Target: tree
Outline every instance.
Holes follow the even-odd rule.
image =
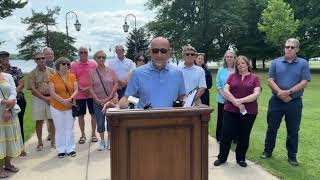
[[[28,2],[29,1],[18,0],[20,1],[6,0],[1,0],[0,3],[0,20],[11,15],[12,15],[13,10],[19,8],[23,8]]]
[[[295,9],[294,14],[296,18],[300,20],[300,25],[297,31],[297,34],[299,38],[300,44],[300,50],[299,52],[300,56],[304,57],[308,59],[312,57],[316,57],[320,56],[320,18],[319,14],[320,10],[320,1],[318,0],[286,0],[286,2],[291,4],[291,6]]]
[[[129,34],[127,38],[126,45],[128,49],[126,55],[127,58],[133,59],[136,54],[139,53],[146,53],[149,43],[150,35],[148,35],[143,27],[142,27],[138,29],[133,29]],[[137,51],[135,54],[135,42],[137,45]]]
[[[164,36],[169,39],[174,50],[174,55],[179,58],[181,58],[183,45],[190,44],[196,48],[199,52],[206,53],[206,57],[215,58],[221,57],[228,48],[235,45],[242,35],[244,35],[247,28],[247,25],[241,16],[243,12],[242,10],[247,0],[179,0],[166,1],[164,0],[148,0],[147,5],[148,9],[158,11],[155,20],[148,23],[147,26],[148,30],[155,36]]]
[[[56,57],[65,56],[71,59],[75,54],[76,48],[71,45],[76,41],[72,37],[68,37],[63,33],[49,30],[49,26],[55,26],[56,24],[54,16],[59,14],[60,9],[58,6],[53,9],[47,9],[47,13],[39,12],[39,13],[32,10],[32,16],[22,19],[22,23],[28,24],[27,30],[32,32],[31,34],[26,36],[22,39],[20,44],[18,45],[20,57],[24,59],[32,59],[34,52],[39,51],[45,47],[51,47],[54,52]]]
[[[295,20],[292,8],[282,0],[270,0],[268,3],[268,7],[263,11],[262,16],[262,22],[258,23],[258,29],[262,32],[266,34],[266,42],[275,47],[280,47],[281,51],[283,49],[282,47],[284,43],[288,38],[293,37],[294,34],[297,30],[299,26],[299,20]]]
[[[22,8],[29,2],[27,1],[24,2],[21,0],[17,2],[15,2],[11,0],[1,0],[0,3],[0,20],[2,20],[2,19],[11,15],[12,15],[12,11],[15,9],[20,8]],[[0,41],[0,45],[5,42],[6,41]]]

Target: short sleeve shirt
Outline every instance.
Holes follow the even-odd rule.
[[[122,60],[115,58],[116,59],[111,59],[107,61],[106,60],[106,65],[112,69],[116,74],[120,81],[121,80],[126,80],[128,72],[134,69],[135,68],[135,64],[134,63],[131,59],[125,58]]]
[[[145,65],[144,65],[137,68],[132,71],[132,75],[128,83],[127,90],[126,88],[125,96],[133,96],[139,98],[138,108],[143,108],[145,104],[150,103],[153,108],[157,108],[172,107],[172,102],[178,98],[178,97],[186,94],[185,89],[184,81],[182,71],[175,67],[169,64],[166,65],[165,69],[161,70],[156,69],[151,62]]]
[[[18,81],[24,77],[22,72],[20,68],[14,66],[10,66],[6,71],[5,73],[11,74],[14,80],[16,86],[18,86]],[[22,92],[19,92],[17,95],[17,99],[23,98],[24,96]]]
[[[269,78],[273,78],[275,83],[277,84],[280,89],[284,90],[288,90],[298,84],[303,80],[311,81],[311,78],[309,64],[306,60],[301,58],[297,57],[290,63],[287,62],[284,57],[280,57],[280,58],[273,60],[272,64],[269,70]],[[302,96],[304,91],[303,89],[299,91],[292,94],[293,98],[297,98]]]
[[[74,84],[76,80],[75,74],[69,73],[67,75],[65,83],[62,78],[58,75],[60,74],[55,73],[52,77],[51,75],[50,82],[52,82],[54,85],[54,89],[55,93],[64,99],[70,98],[70,97],[74,92],[75,89]],[[61,111],[66,111],[72,108],[70,107],[72,106],[66,106],[61,103],[58,101],[53,97],[51,97],[50,100],[50,105],[57,109]],[[68,89],[68,91],[67,91],[66,86]],[[69,91],[69,94],[68,92]]]
[[[30,72],[29,78],[28,89],[31,89],[32,87],[36,89],[43,95],[50,95],[48,82],[49,82],[50,77],[55,73],[54,70],[46,66],[44,70],[41,69],[37,66],[35,69]]]
[[[242,76],[237,73],[232,73],[227,80],[226,85],[227,83],[230,87],[230,93],[236,98],[243,98],[254,93],[254,88],[259,87],[261,87],[259,78],[257,75],[250,73],[249,75],[245,76],[243,80],[242,81]],[[244,103],[245,109],[246,109],[248,114],[257,114],[258,112],[258,105],[257,100],[248,103]],[[231,112],[240,113],[239,108],[233,105],[232,102],[226,100],[224,107],[224,110]]]
[[[116,85],[117,81],[117,77],[115,73],[111,68],[105,67],[105,69],[101,71],[96,69],[91,71],[90,76],[90,83],[96,95],[99,99],[103,99],[106,98],[111,95],[112,90],[115,85]],[[117,97],[117,94],[115,94],[114,97]],[[101,76],[101,80],[100,78]],[[102,80],[102,84],[101,82]],[[105,87],[105,91],[104,89]]]
[[[205,72],[202,68],[195,65],[188,67],[183,64],[183,65],[180,66],[180,70],[181,69],[183,73],[184,81],[186,89],[186,93],[188,93],[192,91],[193,89],[198,88],[207,88],[205,76]]]
[[[90,76],[90,72],[95,69],[96,69],[97,64],[94,62],[89,60],[85,63],[83,63],[79,61],[77,61],[71,64],[71,71],[74,75],[75,74],[78,84],[79,88],[84,88],[89,87]],[[85,95],[80,91],[78,91],[76,98],[77,99],[83,99],[92,98],[92,96],[91,95],[87,96]]]

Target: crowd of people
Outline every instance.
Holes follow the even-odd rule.
[[[148,103],[154,108],[172,107],[173,102],[177,100],[184,102],[191,91],[198,89],[194,101],[195,105],[205,104],[210,106],[210,97],[209,90],[212,86],[212,77],[211,72],[207,67],[204,53],[198,53],[196,49],[190,45],[185,46],[182,51],[183,63],[177,66],[173,65],[168,62],[172,52],[169,41],[163,37],[156,37],[151,42],[147,54],[137,54],[133,61],[125,56],[125,49],[123,45],[117,45],[115,49],[116,55],[115,59],[106,61],[107,55],[103,50],[95,51],[93,60],[88,59],[88,48],[80,47],[78,51],[79,59],[72,63],[67,57],[60,57],[55,60],[54,51],[50,48],[44,48],[42,52],[37,52],[33,55],[36,66],[29,75],[27,86],[33,96],[31,101],[32,117],[36,124],[36,133],[38,140],[36,150],[41,151],[44,145],[42,134],[43,123],[46,121],[51,147],[56,149],[59,158],[76,156],[74,133],[74,122],[77,116],[81,134],[78,144],[84,144],[87,139],[85,132],[85,116],[87,108],[91,117],[91,143],[99,142],[96,132],[99,134],[100,140],[98,147],[99,152],[110,148],[110,135],[105,110],[111,107],[128,108],[128,97],[133,96],[139,98],[138,108],[142,108]],[[232,141],[236,141],[236,161],[242,167],[246,167],[246,153],[248,149],[251,130],[258,112],[258,97],[262,91],[259,76],[253,73],[250,61],[246,56],[237,56],[233,50],[227,50],[223,57],[223,65],[219,69],[216,76],[217,104],[217,116],[216,137],[220,145],[220,152],[214,165],[218,166],[226,162]],[[270,158],[274,149],[277,131],[284,115],[287,126],[287,140],[288,162],[292,165],[297,166],[298,134],[302,111],[302,100],[303,90],[311,79],[308,62],[296,56],[299,50],[299,40],[291,38],[286,41],[284,48],[284,56],[274,60],[269,70],[268,84],[273,94],[269,102],[267,117],[268,128],[266,133],[265,148],[261,156],[262,159]],[[0,177],[8,177],[7,171],[16,172],[20,170],[9,161],[14,157],[27,155],[24,149],[24,133],[23,129],[26,101],[22,91],[25,85],[21,69],[10,65],[8,52],[1,50],[0,55],[0,115]]]

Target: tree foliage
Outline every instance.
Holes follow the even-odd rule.
[[[138,29],[133,29],[129,34],[127,38],[126,45],[128,49],[127,48],[126,57],[133,59],[136,54],[139,53],[146,53],[146,52],[148,48],[150,36],[146,33],[144,28],[142,27]],[[137,50],[135,53],[135,44],[137,44]]]
[[[288,38],[293,37],[299,26],[299,20],[294,19],[293,9],[291,8],[289,4],[286,3],[282,0],[270,0],[268,3],[268,7],[263,11],[262,16],[262,22],[258,23],[258,29],[262,32],[266,34],[266,42],[276,47],[282,47],[284,43]]]
[[[181,59],[181,51],[183,46],[189,44],[194,45],[199,52],[206,53],[206,56],[216,60],[222,56],[226,50],[232,47],[240,51],[240,53],[245,53],[249,56],[263,57],[262,52],[259,48],[267,45],[263,42],[263,35],[257,30],[257,25],[260,15],[266,4],[266,0],[185,0],[173,0],[169,1],[161,0],[149,0],[146,6],[150,9],[158,11],[157,16],[154,21],[147,24],[148,29],[154,36],[166,36],[170,41],[174,49],[175,56]]]
[[[0,3],[0,20],[4,18],[12,15],[13,10],[19,8],[23,8],[28,2],[29,1],[18,0],[20,1],[6,0],[1,0]]]
[[[300,20],[300,25],[297,31],[297,36],[299,37],[300,43],[300,50],[299,54],[304,57],[308,59],[312,57],[319,57],[320,55],[320,15],[319,17],[320,9],[320,1],[318,0],[287,0],[287,3],[290,3],[294,10],[294,14],[296,18]]]
[[[32,9],[32,16],[22,19],[22,23],[28,24],[27,31],[31,31],[31,34],[24,36],[19,45],[18,45],[20,57],[24,59],[32,59],[34,52],[42,50],[45,47],[51,47],[54,52],[56,57],[65,56],[71,59],[75,54],[76,48],[71,45],[76,41],[72,37],[68,37],[63,33],[49,30],[50,27],[56,25],[55,17],[54,16],[59,14],[60,8],[56,7],[53,9],[47,9],[47,13],[41,12],[36,12]]]

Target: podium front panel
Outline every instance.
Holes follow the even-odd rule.
[[[177,109],[168,109],[141,111],[142,110],[112,112],[108,114],[110,124],[111,138],[111,172],[112,180],[203,180],[207,180],[208,150],[208,121],[212,110],[209,108],[181,108]]]

